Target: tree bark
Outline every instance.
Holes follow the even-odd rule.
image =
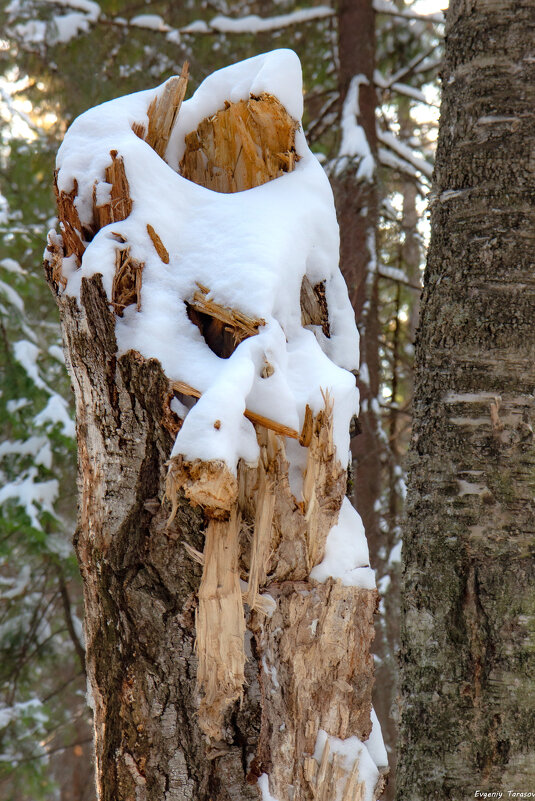
[[[476,790],[490,792],[533,791],[535,784],[535,661],[533,645],[533,611],[535,607],[533,541],[535,529],[534,479],[535,361],[533,255],[535,211],[533,207],[535,67],[532,56],[535,15],[534,0],[452,0],[447,15],[442,107],[431,216],[432,229],[416,354],[415,416],[409,468],[408,508],[403,547],[402,668],[402,717],[397,799],[403,801],[473,798]]]

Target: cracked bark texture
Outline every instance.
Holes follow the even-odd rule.
[[[534,279],[535,81],[535,2],[531,0],[452,0],[447,16],[442,108],[431,214],[432,232],[417,345],[414,429],[409,468],[408,512],[403,544],[402,709],[397,801],[461,800],[473,798],[475,791],[533,791],[535,787],[535,588],[534,540],[535,528],[535,448],[532,430],[535,416],[535,283]]]
[[[228,717],[224,738],[216,752],[208,753],[197,723],[198,693],[196,686],[195,627],[194,616],[202,569],[186,552],[183,541],[201,551],[206,524],[201,513],[182,499],[173,522],[168,526],[169,508],[162,505],[167,460],[174,440],[164,424],[168,422],[169,383],[156,360],[146,360],[134,351],[116,359],[115,322],[99,276],[82,282],[81,308],[73,297],[58,296],[69,368],[75,394],[79,451],[80,515],[75,544],[84,583],[87,666],[94,714],[98,793],[101,801],[182,801],[258,799],[258,789],[246,782],[247,763],[255,752],[260,724],[260,692],[256,665],[247,662],[245,696],[241,709],[236,706]]]

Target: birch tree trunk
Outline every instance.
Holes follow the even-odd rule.
[[[122,157],[113,151],[105,176],[109,188],[109,204],[94,206],[92,223],[81,224],[75,204],[77,184],[71,193],[57,192],[63,239],[52,237],[46,264],[48,280],[60,306],[67,359],[76,401],[79,462],[80,516],[75,543],[85,588],[87,667],[95,725],[97,789],[101,801],[242,801],[260,798],[259,778],[263,773],[278,801],[309,801],[340,796],[350,801],[370,792],[359,774],[359,749],[351,765],[326,742],[321,754],[317,750],[320,729],[341,740],[356,736],[360,746],[369,737],[373,662],[370,652],[377,593],[328,578],[323,584],[309,579],[310,568],[322,561],[327,534],[337,519],[346,489],[346,475],[333,446],[332,406],[326,393],[324,410],[313,416],[309,407],[301,433],[245,410],[256,431],[261,456],[257,468],[239,462],[237,480],[221,462],[186,463],[181,457],[168,462],[174,438],[182,423],[170,406],[175,395],[185,401],[201,394],[188,384],[169,380],[158,361],[129,350],[118,358],[114,319],[128,306],[139,306],[143,264],[135,261],[119,235],[111,297],[106,296],[100,274],[82,278],[79,302],[62,291],[64,257],[80,260],[99,227],[127,218],[132,207]],[[187,136],[181,175],[217,191],[231,192],[255,186],[294,168],[292,141],[297,125],[274,97],[265,95],[225,105]],[[209,348],[223,359],[264,324],[214,302],[201,284],[186,306],[190,321],[198,326]],[[148,108],[149,127],[134,122],[132,130],[162,156],[186,88],[183,77],[170,80]],[[301,306],[303,324],[316,324],[329,333],[329,315],[322,286],[303,280]],[[295,438],[308,451],[300,503],[289,489],[286,437]],[[163,264],[171,257],[151,224],[146,230]],[[384,782],[378,770],[373,797],[379,796]],[[267,158],[258,142],[274,142]]]
[[[475,792],[533,792],[535,785],[535,654],[534,647],[535,567],[533,552],[535,525],[535,447],[532,429],[535,417],[535,289],[533,276],[535,149],[534,139],[535,73],[533,46],[535,3],[531,0],[452,0],[447,16],[442,108],[432,204],[432,237],[428,259],[417,348],[414,427],[409,472],[408,514],[403,545],[404,584],[402,616],[402,716],[397,798],[402,801],[473,799]]]

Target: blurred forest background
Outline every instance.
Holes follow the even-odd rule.
[[[156,86],[180,70],[185,59],[190,63],[189,97],[207,74],[228,64],[280,46],[295,49],[303,64],[305,99],[304,133],[332,181],[340,221],[342,265],[361,331],[361,433],[354,438],[353,500],[363,517],[382,600],[377,618],[375,703],[394,771],[396,732],[396,651],[398,646],[400,542],[404,492],[403,461],[410,434],[413,347],[427,231],[426,198],[430,190],[439,101],[438,76],[442,52],[443,16],[428,0],[344,0],[330,6],[313,1],[300,5],[290,0],[153,2],[118,0],[3,0],[0,12],[0,795],[6,801],[93,801],[90,712],[86,704],[80,580],[70,541],[76,525],[76,458],[72,398],[64,366],[57,310],[43,278],[41,264],[47,231],[56,226],[53,180],[55,153],[70,122],[87,108],[121,95]]]

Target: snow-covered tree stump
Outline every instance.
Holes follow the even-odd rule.
[[[115,100],[86,113],[72,125],[59,152],[56,180],[61,235],[51,232],[44,266],[61,311],[67,360],[76,399],[81,501],[76,546],[85,588],[87,662],[95,727],[98,791],[102,801],[244,799],[371,801],[380,794],[387,760],[377,722],[372,730],[373,661],[370,652],[377,595],[361,521],[345,497],[349,422],[359,402],[353,377],[359,348],[352,312],[338,267],[338,233],[329,183],[301,133],[302,95],[299,59],[290,51],[274,51],[213,74],[184,104],[187,70],[158,89]]]

